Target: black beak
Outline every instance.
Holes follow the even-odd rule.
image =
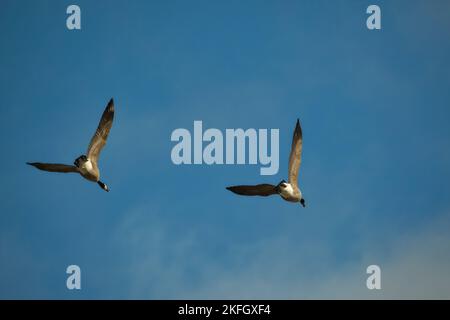
[[[300,201],[301,205],[304,207],[306,207],[305,202],[306,201],[302,198]]]

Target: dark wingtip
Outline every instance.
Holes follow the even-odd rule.
[[[300,123],[299,118],[297,118],[296,126],[295,127],[294,134],[297,134],[302,135],[302,129]]]
[[[105,109],[105,112],[113,113],[115,111],[114,108],[114,102],[113,98],[111,98],[108,103]]]
[[[28,165],[33,166],[33,163],[27,162],[25,163]]]
[[[109,101],[106,109],[108,110],[112,110],[113,112],[114,108],[114,100],[112,97]]]

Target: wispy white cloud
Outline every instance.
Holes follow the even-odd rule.
[[[144,206],[129,213],[117,231],[122,245],[130,248],[130,259],[128,267],[130,286],[129,298],[166,298],[173,299],[182,298],[199,299],[203,298],[284,299],[367,299],[390,298],[396,299],[421,298],[439,299],[450,298],[450,278],[447,273],[450,268],[450,236],[447,231],[450,224],[450,215],[446,214],[431,222],[426,227],[409,230],[412,234],[400,235],[384,252],[378,244],[364,243],[361,255],[344,263],[336,263],[335,254],[325,242],[312,245],[293,242],[288,236],[271,237],[250,243],[243,243],[230,248],[226,263],[200,251],[200,242],[204,240],[199,229],[191,229],[184,234],[174,232],[169,224],[159,216],[163,211],[155,208],[151,209]],[[382,290],[367,290],[366,285],[366,267],[372,264],[380,265],[382,272]],[[149,228],[148,216],[152,222]]]

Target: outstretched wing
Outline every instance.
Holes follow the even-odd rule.
[[[289,183],[293,184],[298,185],[298,174],[301,163],[302,149],[302,130],[298,118],[297,121],[293,136],[293,137],[289,161],[288,177]]]
[[[240,195],[253,196],[267,196],[275,194],[277,194],[276,186],[269,184],[260,184],[256,185],[252,185],[254,186],[248,185],[234,186],[226,187],[226,189],[232,191],[232,192]]]
[[[69,165],[60,164],[42,163],[36,163],[38,162],[32,163],[28,163],[26,164],[36,167],[36,168],[44,171],[55,172],[68,173],[75,172],[79,172],[77,167]]]
[[[102,115],[100,122],[96,131],[90,142],[87,153],[88,158],[95,163],[97,163],[100,153],[105,144],[112,126],[114,115],[114,103],[113,99],[111,99],[105,109]]]

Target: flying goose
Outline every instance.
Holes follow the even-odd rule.
[[[107,185],[100,181],[100,174],[98,166],[98,161],[101,150],[105,146],[108,135],[112,126],[114,114],[114,102],[112,98],[106,107],[104,111],[97,129],[91,140],[87,151],[87,155],[82,155],[75,160],[73,165],[42,163],[37,162],[31,163],[27,162],[27,164],[35,167],[38,169],[51,172],[74,173],[79,173],[81,176],[90,181],[95,182],[105,191],[109,192],[109,189]]]
[[[268,184],[248,185],[231,186],[226,188],[236,194],[248,196],[268,196],[276,194],[279,194],[284,200],[292,202],[299,202],[305,208],[305,200],[302,195],[301,191],[298,186],[298,173],[301,162],[302,148],[302,130],[298,118],[294,132],[289,160],[288,183],[284,179],[277,185]]]

